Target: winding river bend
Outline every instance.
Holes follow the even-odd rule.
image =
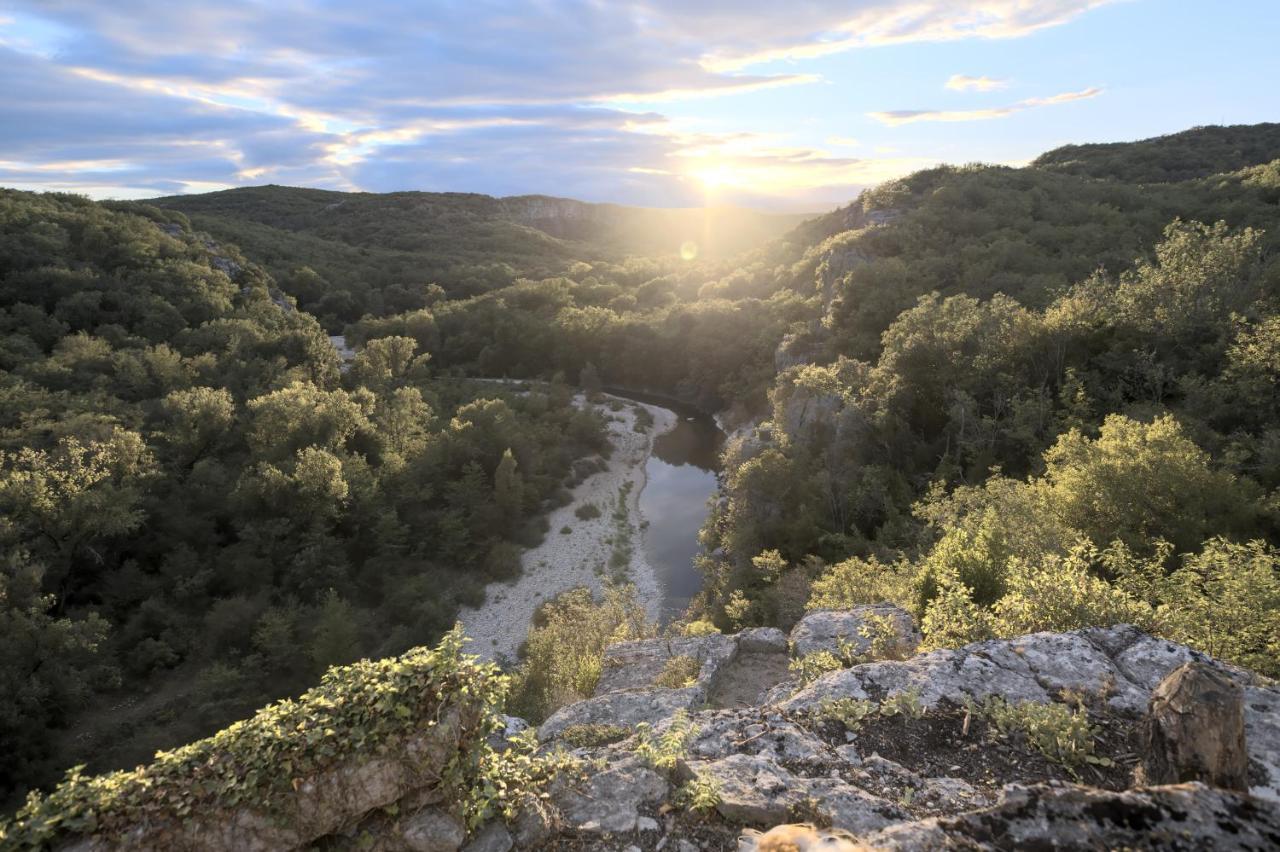
[[[647,481],[639,499],[641,513],[649,523],[642,536],[646,555],[664,589],[662,616],[664,622],[679,616],[702,587],[703,578],[693,565],[693,558],[701,552],[698,533],[709,511],[708,500],[716,493],[719,455],[726,437],[711,417],[691,407],[668,398],[631,391],[608,389],[609,393],[670,410],[677,416],[676,426],[656,439],[645,469]]]

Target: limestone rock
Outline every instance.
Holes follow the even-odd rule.
[[[632,727],[641,722],[655,724],[670,717],[680,710],[689,710],[703,706],[721,674],[739,651],[734,637],[718,635],[645,640],[616,644],[606,649],[601,677],[593,697],[562,708],[540,725],[538,733],[541,740],[555,739],[567,728],[584,724],[605,724]],[[700,663],[694,684],[681,688],[658,687],[653,684],[670,660],[677,657],[691,657]]]
[[[786,634],[776,628],[754,628],[745,630],[737,634],[737,643],[739,651],[746,653],[786,653],[788,649],[788,640]]]
[[[813,811],[834,826],[856,832],[873,831],[905,818],[905,814],[894,804],[872,795],[837,778],[797,776],[772,758],[762,755],[734,754],[720,760],[707,762],[689,761],[686,770],[690,775],[714,779],[721,795],[716,809],[724,818],[737,823],[766,826],[787,822],[798,814],[809,814]]]
[[[1186,852],[1211,849],[1260,852],[1280,846],[1280,811],[1268,802],[1237,793],[1195,783],[1115,792],[1074,785],[1050,784],[1007,788],[997,806],[950,817],[934,818],[897,825],[859,839],[874,850],[922,852],[1028,849],[1085,850],[1117,849]]]
[[[500,822],[491,822],[480,830],[464,847],[463,852],[509,852],[514,844],[513,838],[505,825]]]
[[[869,663],[829,673],[772,706],[787,714],[811,712],[828,699],[880,699],[899,692],[917,689],[922,706],[931,709],[944,702],[959,706],[967,699],[982,700],[995,695],[1011,702],[1056,700],[1063,691],[1073,691],[1105,703],[1112,711],[1135,718],[1144,713],[1153,690],[1166,675],[1186,662],[1201,662],[1243,689],[1247,754],[1258,776],[1250,792],[1280,801],[1280,691],[1246,672],[1181,645],[1152,637],[1130,624],[1106,628],[1089,628],[1063,633],[1040,633],[1004,640],[987,640],[956,649],[935,650],[906,660]]]
[[[455,816],[438,808],[427,808],[405,820],[401,827],[401,832],[405,847],[413,852],[456,852],[465,840],[465,829]]]
[[[737,645],[732,637],[714,634],[706,636],[650,639],[616,644],[606,649],[602,663],[602,672],[595,691],[595,696],[626,690],[651,688],[670,659],[680,657],[689,657],[699,662],[700,668],[695,684],[708,688],[721,669],[736,653]]]
[[[641,806],[659,801],[667,794],[669,785],[663,777],[626,752],[611,750],[602,755],[606,769],[591,772],[584,778],[559,778],[551,787],[551,800],[563,816],[567,827],[579,831],[595,833],[622,833],[636,830]]]
[[[1165,678],[1152,693],[1148,717],[1143,724],[1142,763],[1139,769],[1139,782],[1147,784],[1163,784],[1197,781],[1234,790],[1248,791],[1248,760],[1245,744],[1242,691],[1239,685],[1204,663],[1185,663]]]
[[[872,635],[863,635],[874,627],[873,619],[889,619],[894,631],[892,642],[894,650],[903,655],[911,655],[919,645],[921,636],[911,615],[901,608],[888,603],[854,607],[851,611],[821,610],[809,613],[797,623],[791,632],[790,639],[793,656],[801,657],[819,651],[838,652],[842,643],[852,647],[856,654],[866,654],[872,650]]]
[[[575,703],[560,709],[546,720],[538,729],[539,740],[547,741],[557,738],[568,728],[586,724],[606,724],[631,728],[642,722],[654,724],[669,718],[681,710],[689,710],[702,704],[706,696],[706,692],[696,686],[678,690],[658,688],[640,691],[611,693]]]

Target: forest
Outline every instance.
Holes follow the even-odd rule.
[[[569,404],[579,383],[659,391],[721,415],[735,432],[723,455],[720,493],[702,533],[704,590],[672,629],[691,632],[791,625],[808,609],[892,599],[915,613],[932,648],[1039,630],[1128,622],[1269,675],[1280,676],[1280,124],[1197,129],[1140,143],[1063,147],[1022,168],[980,165],[934,167],[868,190],[846,207],[800,223],[770,223],[750,250],[684,259],[674,247],[637,254],[612,233],[559,236],[488,214],[482,196],[441,201],[426,220],[399,200],[361,200],[335,221],[322,213],[341,200],[275,186],[133,203],[0,190],[0,636],[1,799],[49,784],[74,763],[113,769],[211,732],[272,699],[301,691],[330,665],[433,643],[451,627],[458,606],[517,569],[521,547],[539,540],[576,459],[609,452],[601,421]],[[525,697],[544,715],[563,693],[547,660],[571,644],[587,656],[623,625],[639,633],[622,590],[598,604],[573,596],[550,608],[529,639]],[[466,378],[542,378],[549,384],[522,395]],[[340,331],[359,353],[345,372],[326,335]]]

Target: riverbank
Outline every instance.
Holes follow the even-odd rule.
[[[667,409],[604,394],[600,403],[589,403],[580,395],[573,401],[580,406],[591,405],[605,418],[613,451],[606,468],[587,477],[572,492],[572,502],[551,512],[546,540],[522,554],[522,574],[513,582],[488,584],[485,603],[477,608],[463,608],[457,616],[471,642],[468,650],[485,658],[514,660],[539,605],[576,586],[586,586],[599,593],[608,579],[617,576],[635,585],[638,597],[651,619],[659,619],[665,591],[641,541],[644,521],[639,498],[647,482],[645,470],[655,438],[675,428],[677,416]],[[643,432],[635,429],[638,408],[647,411],[653,421]],[[588,514],[587,504],[599,509],[598,517],[579,517]],[[622,403],[617,412],[611,409],[610,402]]]

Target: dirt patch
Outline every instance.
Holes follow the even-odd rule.
[[[776,652],[742,652],[726,667],[708,698],[708,706],[718,709],[729,709],[760,706],[769,690],[788,679],[790,675],[789,668],[790,659],[787,654]]]
[[[872,793],[910,803],[909,783],[892,777],[892,773],[877,773],[877,780],[885,790],[867,789],[865,770],[876,772],[877,764],[871,757],[876,755],[901,765],[919,776],[960,778],[980,791],[994,795],[1007,783],[1035,783],[1052,780],[1083,783],[1111,790],[1128,789],[1137,757],[1134,746],[1134,722],[1116,716],[1091,714],[1090,722],[1098,728],[1094,754],[1112,761],[1110,766],[1086,764],[1072,771],[1046,758],[1017,733],[1002,738],[987,721],[974,715],[965,727],[966,710],[944,705],[915,720],[906,716],[874,717],[864,722],[850,740],[841,722],[811,720],[804,724],[833,746],[855,745],[867,768],[848,779]]]

